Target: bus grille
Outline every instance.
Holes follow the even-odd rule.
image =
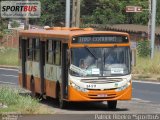
[[[100,79],[102,78],[98,79],[81,79],[81,82],[88,83],[102,84],[109,83],[121,82],[123,80],[119,78],[114,79],[116,78],[108,78]]]

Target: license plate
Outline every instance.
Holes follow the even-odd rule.
[[[107,94],[99,94],[96,96],[101,97],[107,97]]]

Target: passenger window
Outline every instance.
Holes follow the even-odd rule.
[[[53,62],[53,44],[52,40],[48,40],[47,43],[47,63],[53,64],[54,60]]]
[[[57,65],[61,65],[61,42],[57,41],[56,43],[55,54],[56,52],[55,57],[55,64]]]
[[[37,38],[32,40],[34,40],[34,59],[35,61],[39,61],[40,55],[40,40]]]
[[[32,39],[29,39],[27,42],[27,59],[29,60],[33,60],[33,43]]]
[[[47,54],[46,53],[47,57],[47,60],[46,61],[48,62],[46,63],[60,65],[61,63],[61,42],[57,41],[49,40],[48,39],[46,48]]]

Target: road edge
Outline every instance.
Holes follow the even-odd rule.
[[[10,66],[4,65],[0,65],[0,68],[4,68],[13,69],[18,69],[18,66]]]
[[[149,79],[151,80],[146,79],[148,80],[143,80],[137,79],[133,77],[132,76],[132,80],[135,81],[149,82],[153,82],[160,83],[160,80],[155,80]],[[0,68],[13,69],[18,69],[18,66],[12,66],[4,65],[0,65]],[[145,79],[144,77],[143,79]]]

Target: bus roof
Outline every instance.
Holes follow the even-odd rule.
[[[95,34],[111,34],[109,35],[113,34],[120,35],[128,36],[128,33],[123,32],[107,31],[96,31],[92,29],[88,28],[82,29],[68,28],[70,29],[54,29],[56,30],[52,29],[54,30],[50,29],[49,30],[43,29],[37,29],[23,30],[19,31],[19,36],[22,37],[32,37],[47,38],[60,38],[69,39],[69,37],[74,36],[80,35]]]

